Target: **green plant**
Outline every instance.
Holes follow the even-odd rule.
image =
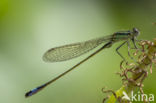
[[[148,76],[148,72],[149,70],[151,74],[152,72],[152,64],[156,64],[156,58],[155,60],[156,54],[156,39],[153,40],[155,41],[146,41],[148,40],[141,41],[138,43],[141,48],[134,53],[134,56],[137,56],[137,62],[135,63],[126,63],[123,60],[120,65],[121,71],[121,73],[116,73],[119,74],[122,79],[123,83],[123,84],[120,89],[119,89],[115,92],[112,90],[106,90],[102,89],[103,92],[106,93],[112,93],[112,95],[107,97],[102,101],[105,102],[106,102],[106,98],[107,100],[108,98],[107,103],[113,103],[117,102],[122,103],[131,103],[133,102],[129,99],[125,99],[124,96],[125,96],[124,93],[126,93],[128,97],[132,97],[130,95],[132,91],[136,91],[139,88],[141,95],[142,93],[143,101],[146,103],[150,101],[146,99],[148,98],[145,98],[143,88],[143,83],[144,79]],[[125,63],[125,65],[123,64]]]

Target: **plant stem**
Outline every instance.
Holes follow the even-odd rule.
[[[155,57],[156,51],[156,40],[155,38],[153,43],[152,41],[150,45],[148,45],[149,47],[146,55],[145,56],[134,69],[134,73],[132,73],[131,79],[132,81],[127,81],[129,82],[125,85],[121,85],[123,86],[115,92],[117,97],[117,98],[116,98],[115,97],[113,94],[110,96],[107,102],[108,103],[114,103],[118,100],[117,99],[118,98],[124,96],[123,95],[123,92],[126,92],[130,97],[130,95],[132,91],[137,91],[135,90],[139,87],[134,83],[136,83],[140,84],[140,87],[142,83],[144,78],[142,77],[146,75],[145,70],[146,72],[150,64],[151,65],[153,62],[153,58]],[[123,102],[125,103],[129,103],[127,99],[126,101]],[[132,82],[133,80],[135,82]]]

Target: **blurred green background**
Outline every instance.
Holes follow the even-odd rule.
[[[141,31],[141,35],[137,38],[142,39],[151,40],[156,37],[156,26],[151,24],[156,21],[156,0],[82,0],[1,0],[0,3],[0,93],[0,103],[102,103],[103,98],[107,96],[100,91],[105,85],[109,89],[116,90],[122,86],[121,79],[115,72],[119,71],[119,64],[122,59],[116,54],[115,49],[122,43],[117,43],[111,48],[104,50],[83,64],[73,71],[56,82],[30,98],[25,99],[24,94],[31,89],[44,83],[60,74],[81,60],[94,51],[88,53],[78,58],[64,62],[56,63],[46,63],[42,61],[42,56],[44,52],[50,48],[66,44],[83,41],[111,34],[118,31],[125,30],[130,30],[134,27],[136,27]],[[156,69],[154,66],[153,70],[153,74],[148,76],[144,83],[145,87],[144,88],[146,94],[152,94],[156,95],[156,83],[154,80],[156,77]],[[127,47],[125,46],[120,49],[120,51],[123,55],[128,58],[127,53]]]

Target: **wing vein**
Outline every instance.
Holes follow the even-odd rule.
[[[86,53],[100,45],[102,43],[108,41],[113,37],[111,36],[104,36],[106,37],[101,37],[99,38],[86,41],[82,42],[76,43],[65,45],[62,46],[49,49],[43,56],[43,60],[47,62],[58,62],[67,60],[78,57],[79,56],[84,54],[85,53]]]

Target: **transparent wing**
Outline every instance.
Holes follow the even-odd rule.
[[[111,36],[107,36],[99,38],[86,41],[78,43],[75,43],[71,44],[58,47],[52,48],[46,52],[45,53],[43,56],[43,60],[47,62],[58,62],[68,60],[79,56],[93,49],[102,43],[108,41],[112,38],[112,34]]]

